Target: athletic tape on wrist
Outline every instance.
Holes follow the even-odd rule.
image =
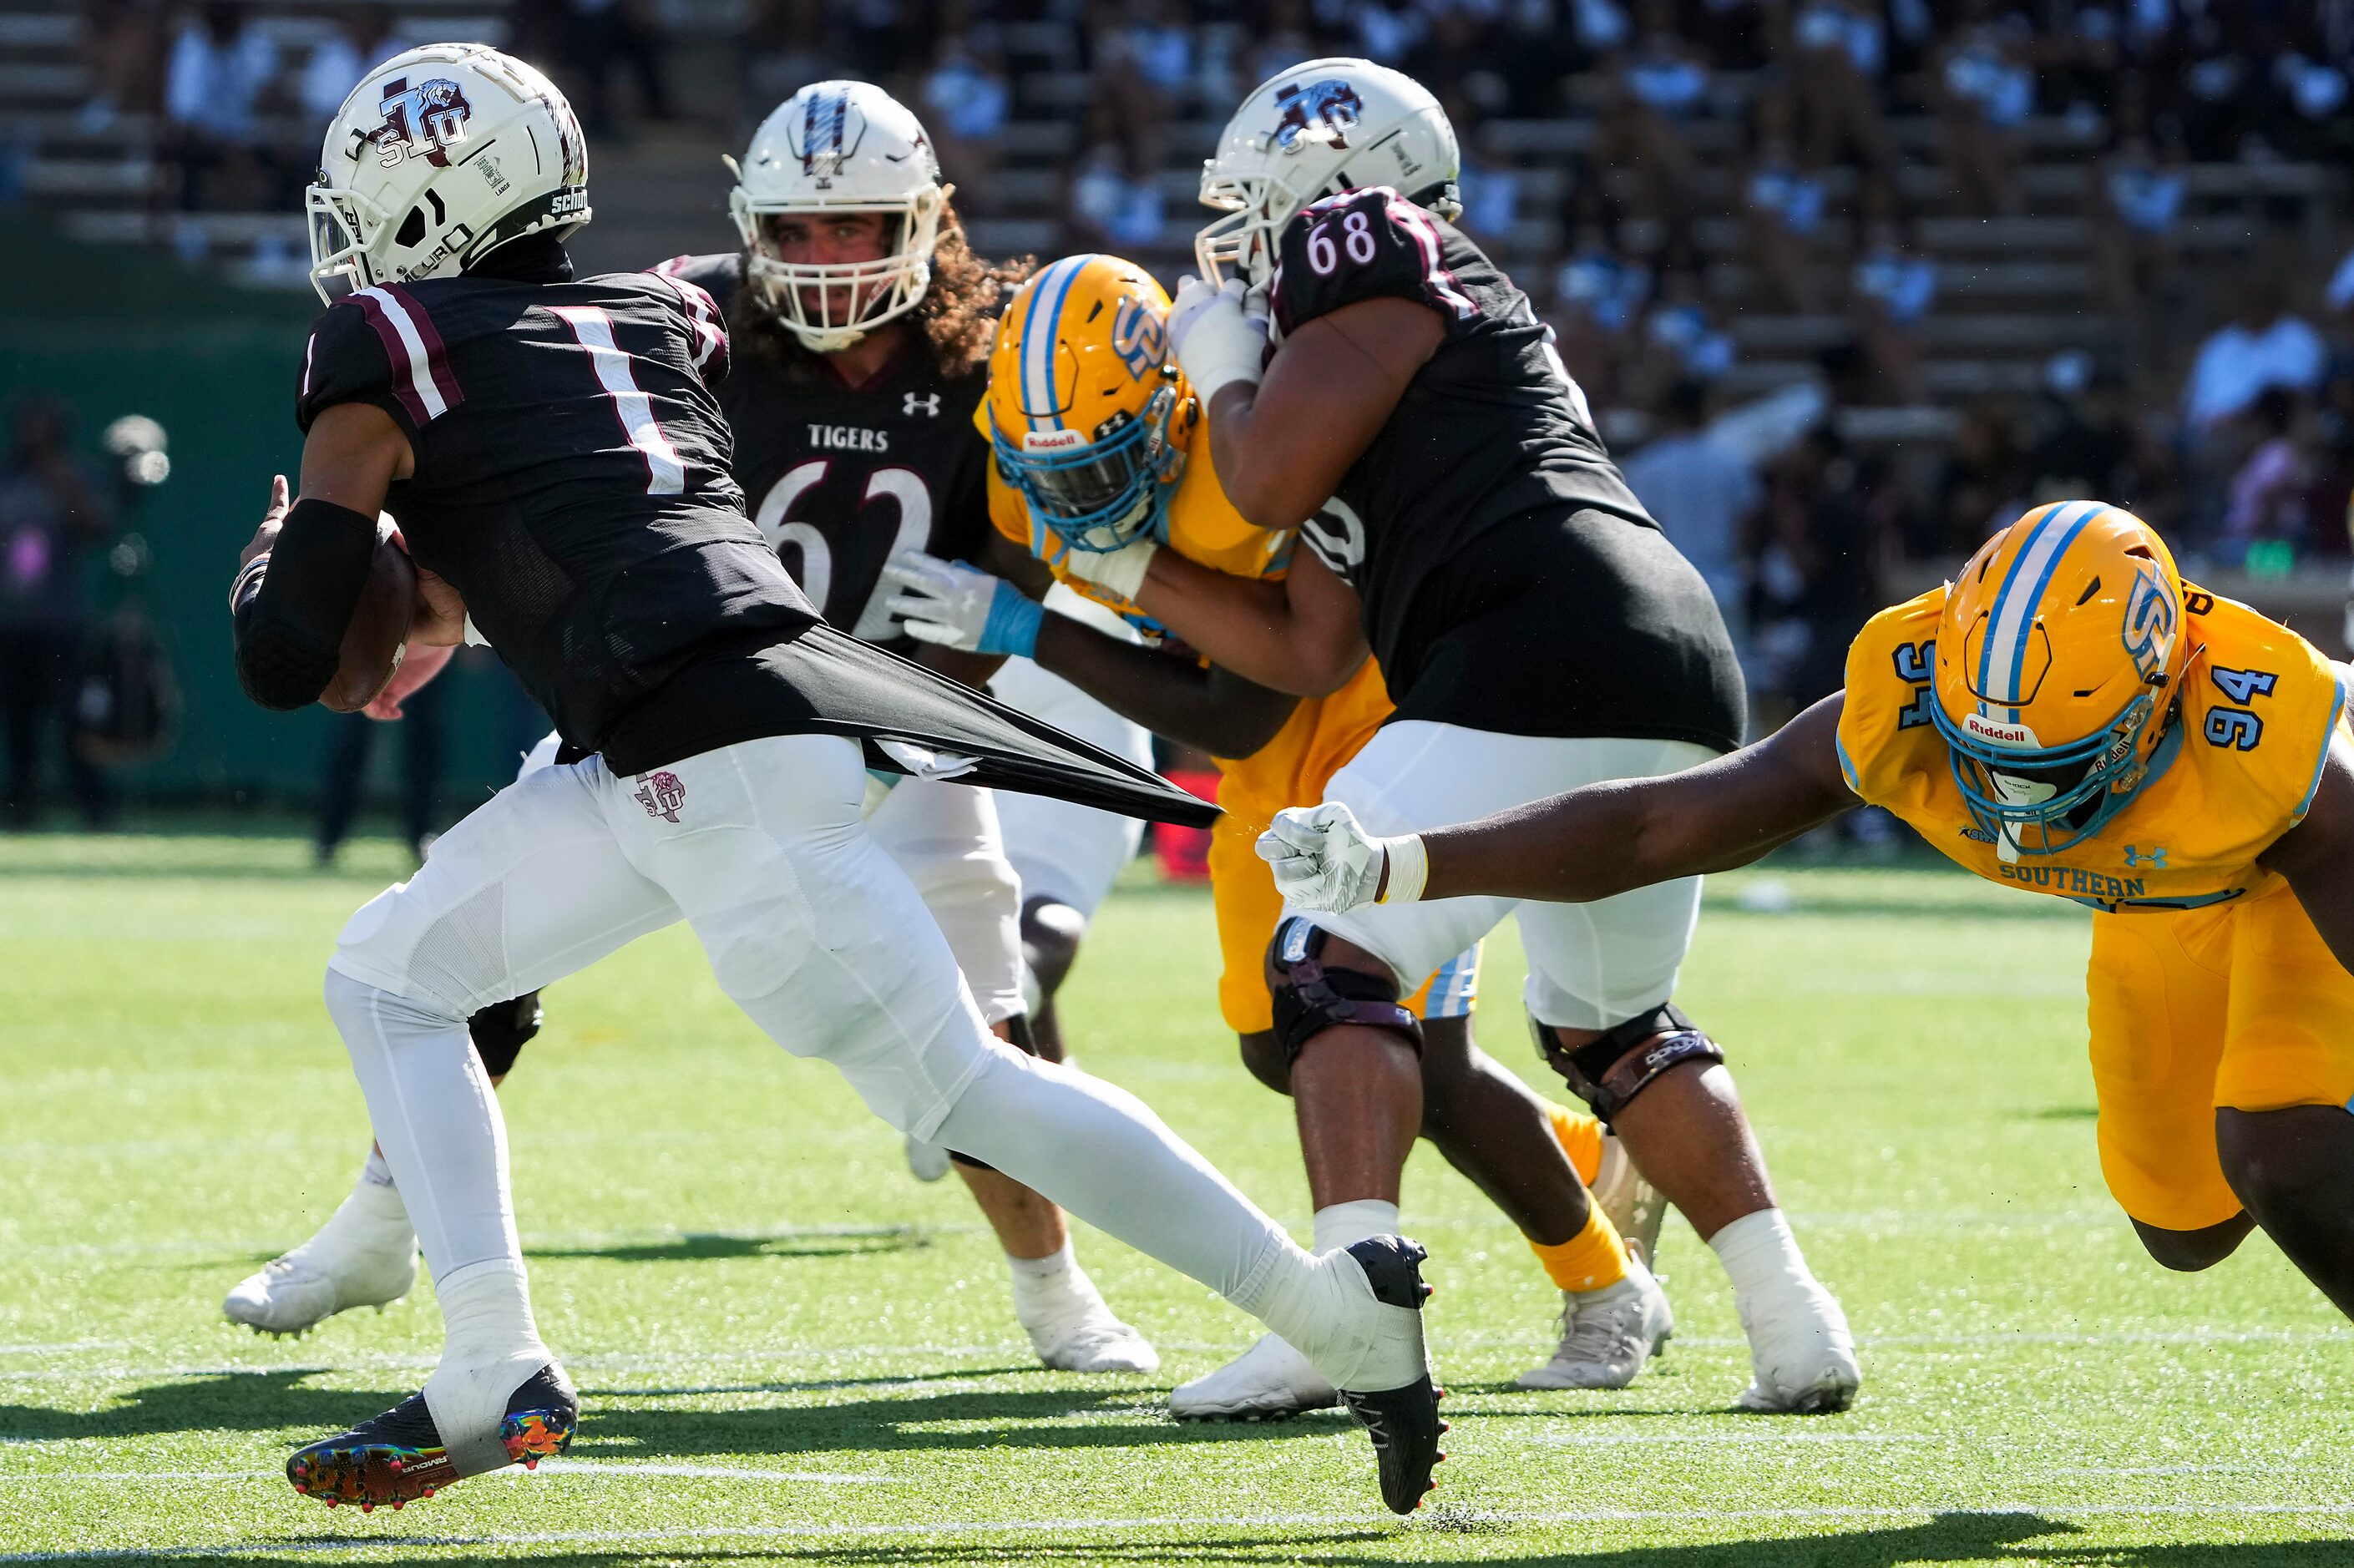
[[[1419,900],[1427,880],[1427,851],[1418,833],[1380,840],[1387,865],[1386,883],[1376,902],[1384,905],[1409,903]]]
[[[1110,553],[1090,555],[1074,550],[1065,563],[1075,574],[1133,603],[1137,600],[1159,546],[1150,540],[1139,540]],[[1082,569],[1082,562],[1093,570]]]
[[[981,633],[977,651],[983,654],[1030,658],[1034,656],[1035,644],[1044,613],[1043,606],[1007,585],[1002,585],[993,597]]]

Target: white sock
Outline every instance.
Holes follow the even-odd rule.
[[[1317,1211],[1313,1218],[1313,1251],[1320,1255],[1337,1251],[1374,1236],[1399,1234],[1401,1220],[1397,1203],[1367,1198],[1331,1204]]]
[[[1058,1251],[1040,1259],[1024,1259],[1007,1255],[1006,1259],[1012,1277],[1013,1304],[1018,1320],[1027,1328],[1060,1316],[1092,1298],[1101,1300],[1089,1277],[1076,1263],[1073,1245],[1067,1240]]]
[[[1785,1214],[1777,1208],[1770,1208],[1744,1216],[1723,1226],[1709,1240],[1734,1285],[1738,1300],[1744,1303],[1794,1288],[1810,1287],[1816,1284]]]
[[[432,1004],[408,1001],[331,970],[324,987],[326,1004],[347,1045],[394,1187],[371,1189],[371,1196],[391,1196],[403,1203],[437,1283],[471,1266],[496,1260],[523,1267],[512,1208],[504,1125],[495,1096],[468,1038],[463,1021],[436,1012]]]
[[[380,1156],[373,1155],[351,1192],[305,1248],[325,1244],[332,1247],[348,1247],[368,1252],[400,1252],[404,1255],[416,1250],[416,1239],[402,1197],[387,1171],[380,1181],[376,1173],[383,1167]]]
[[[474,1474],[509,1462],[497,1436],[509,1396],[553,1358],[538,1337],[521,1260],[494,1259],[457,1269],[437,1281],[436,1290],[446,1322],[443,1357],[422,1389],[428,1407],[461,1475]]]

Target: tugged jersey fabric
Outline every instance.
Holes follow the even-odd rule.
[[[1850,646],[1838,742],[1842,770],[1856,795],[1903,818],[1937,849],[1980,877],[2114,911],[2190,909],[2265,894],[2285,885],[2257,860],[2271,844],[2305,817],[2332,738],[2346,724],[2346,700],[2335,667],[2302,637],[2244,606],[2185,584],[2185,634],[2190,644],[2181,690],[2148,776],[2130,803],[2095,834],[2056,854],[2030,854],[1975,822],[1953,779],[1948,754],[1929,716],[1935,637],[1947,589],[1943,586],[1876,615]]]
[[[572,281],[559,249],[535,276],[463,276],[362,289],[321,314],[307,343],[296,416],[305,432],[328,407],[359,401],[384,409],[408,439],[415,472],[389,487],[386,503],[416,562],[447,578],[465,599],[473,623],[552,716],[569,751],[601,754],[615,775],[639,774],[719,747],[770,735],[826,732],[861,739],[872,768],[918,772],[940,754],[976,762],[962,777],[1133,814],[1203,825],[1216,812],[1140,768],[825,625],[748,518],[732,472],[729,429],[710,387],[727,373],[727,339],[716,303],[691,281],[646,272]]]
[[[1731,751],[1742,739],[1746,701],[1728,634],[1705,582],[1663,535],[1619,475],[1527,297],[1459,230],[1387,188],[1348,190],[1304,208],[1283,231],[1269,301],[1276,340],[1342,306],[1374,298],[1409,299],[1439,313],[1446,334],[1373,441],[1343,477],[1324,522],[1307,530],[1318,556],[1359,591],[1368,638],[1404,716],[1523,735],[1678,739]]]
[[[1363,746],[1393,711],[1377,662],[1368,659],[1341,688],[1321,698],[1302,700],[1270,740],[1246,758],[1214,758],[1222,777],[1219,802],[1224,810],[1263,826],[1282,808],[1318,801],[1326,780]],[[1195,419],[1188,431],[1183,471],[1169,499],[1162,543],[1195,563],[1235,577],[1278,580],[1288,568],[1292,535],[1257,527],[1245,520],[1227,499],[1214,470],[1205,421]],[[1167,630],[1133,602],[1069,572],[1070,548],[1061,536],[1033,518],[1023,496],[991,466],[987,484],[990,515],[1001,535],[1035,554],[1065,585],[1119,615],[1153,643],[1164,640]],[[986,407],[976,411],[976,426],[986,429]]]
[[[956,377],[942,375],[920,342],[912,344],[862,386],[853,387],[814,355],[806,375],[790,373],[758,353],[751,342],[739,254],[677,257],[656,270],[695,284],[723,303],[737,354],[725,383],[715,389],[734,437],[734,474],[748,497],[749,515],[826,620],[860,638],[906,652],[907,641],[884,608],[881,570],[892,554],[917,549],[947,559],[975,561],[990,530],[983,479],[991,462],[988,440],[974,438],[972,418],[986,388],[985,366]]]

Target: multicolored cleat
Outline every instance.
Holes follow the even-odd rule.
[[[421,1393],[351,1430],[304,1446],[288,1459],[287,1476],[297,1493],[320,1499],[331,1508],[355,1502],[365,1513],[382,1504],[398,1510],[409,1501],[428,1498],[459,1479],[516,1463],[534,1469],[540,1459],[565,1452],[578,1424],[578,1398],[559,1368],[546,1365],[512,1393],[494,1437],[475,1442],[461,1460],[442,1439]]]
[[[1447,1457],[1437,1445],[1449,1425],[1438,1417],[1438,1404],[1446,1391],[1436,1387],[1426,1372],[1404,1386],[1380,1391],[1341,1390],[1341,1400],[1366,1428],[1375,1449],[1380,1486],[1385,1506],[1397,1514],[1409,1514],[1421,1507],[1426,1494],[1437,1486],[1431,1471]],[[1378,1303],[1419,1313],[1434,1289],[1421,1280],[1419,1266],[1427,1255],[1419,1245],[1403,1237],[1381,1235],[1345,1248],[1364,1270]]]

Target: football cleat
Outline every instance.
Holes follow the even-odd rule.
[[[1601,1159],[1590,1193],[1618,1234],[1629,1254],[1649,1269],[1656,1264],[1658,1239],[1667,1209],[1665,1199],[1638,1171],[1616,1135],[1606,1130],[1601,1140]]]
[[[1341,1402],[1340,1391],[1316,1370],[1308,1358],[1278,1335],[1267,1334],[1237,1358],[1206,1375],[1178,1386],[1170,1395],[1171,1414],[1181,1420],[1224,1421],[1282,1421],[1307,1411],[1332,1408]]]
[[[223,1312],[228,1319],[270,1335],[300,1335],[335,1313],[363,1307],[383,1308],[401,1298],[413,1287],[418,1273],[418,1243],[395,1190],[362,1185],[312,1238],[239,1282],[223,1299]]]
[[[1558,1347],[1549,1362],[1519,1375],[1515,1385],[1527,1390],[1609,1389],[1626,1388],[1673,1334],[1673,1318],[1667,1297],[1630,1246],[1628,1277],[1610,1286],[1585,1292],[1564,1292]]]
[[[1844,1411],[1853,1404],[1861,1379],[1852,1335],[1838,1300],[1810,1277],[1801,1285],[1777,1291],[1772,1308],[1737,1298],[1739,1314],[1752,1348],[1754,1380],[1736,1402],[1740,1408],[1761,1413],[1826,1414]]]
[[[1363,1270],[1373,1295],[1380,1339],[1394,1339],[1420,1370],[1405,1384],[1379,1389],[1341,1389],[1341,1399],[1368,1431],[1375,1449],[1381,1491],[1386,1507],[1401,1516],[1415,1511],[1436,1484],[1431,1472],[1446,1457],[1437,1445],[1448,1427],[1438,1416],[1438,1404],[1444,1395],[1428,1374],[1421,1308],[1432,1290],[1420,1277],[1419,1266],[1427,1255],[1422,1246],[1403,1237],[1385,1234],[1354,1244],[1344,1250]]]
[[[510,1395],[493,1446],[478,1445],[477,1462],[461,1467],[442,1437],[421,1393],[351,1430],[303,1446],[287,1461],[287,1476],[297,1493],[320,1499],[331,1507],[357,1502],[365,1512],[382,1503],[398,1509],[409,1501],[430,1497],[455,1481],[514,1463],[535,1469],[539,1460],[566,1451],[578,1423],[578,1397],[560,1369],[550,1363],[537,1371]]]
[[[910,1134],[904,1138],[904,1151],[910,1172],[919,1181],[928,1184],[941,1181],[949,1173],[951,1162],[949,1151],[939,1145],[920,1139]]]

